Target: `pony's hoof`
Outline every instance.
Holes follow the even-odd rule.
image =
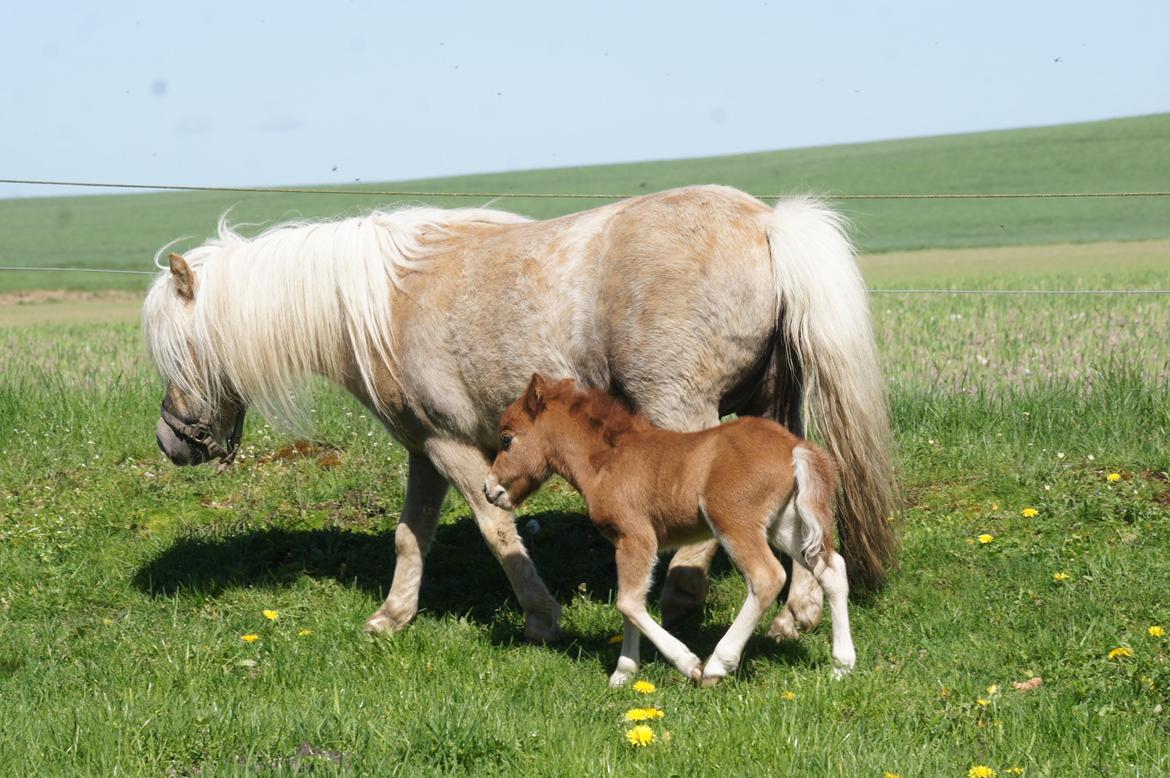
[[[609,678],[609,686],[612,688],[618,688],[623,686],[631,680],[633,676],[618,670],[613,673]]]
[[[720,675],[710,675],[704,674],[698,681],[701,688],[710,688],[720,683],[726,676]]]
[[[768,636],[777,642],[789,642],[799,640],[799,635],[792,615],[787,609],[783,609],[774,619],[767,633]]]
[[[793,591],[785,605],[784,611],[799,627],[802,632],[810,632],[818,626],[822,618],[824,607],[824,595],[821,587],[814,582],[807,586]]]
[[[559,614],[551,616],[547,614],[531,614],[526,617],[525,626],[525,639],[530,643],[539,645],[554,642],[561,637],[562,633],[558,623],[559,619]]]
[[[409,619],[397,619],[384,612],[379,610],[366,621],[363,626],[363,631],[368,634],[391,634],[400,631],[409,623]]]

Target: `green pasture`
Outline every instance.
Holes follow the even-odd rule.
[[[971,296],[874,292],[872,308],[893,410],[903,511],[897,518],[901,563],[882,592],[852,604],[859,668],[843,681],[832,681],[827,624],[792,645],[776,645],[759,629],[737,674],[713,690],[694,689],[649,650],[641,677],[657,686],[649,695],[606,687],[618,651],[612,550],[589,526],[579,497],[554,480],[522,509],[520,526],[538,568],[564,608],[565,639],[547,647],[524,643],[522,614],[459,497],[449,496],[427,566],[418,619],[402,634],[371,638],[359,628],[384,597],[393,572],[393,534],[403,497],[406,456],[354,402],[330,386],[313,386],[314,437],[297,441],[251,416],[240,461],[224,474],[169,466],[153,442],[162,386],[146,359],[135,319],[144,276],[0,274],[0,775],[391,775],[966,776],[982,765],[1004,776],[1166,776],[1170,764],[1170,537],[1170,307],[1165,296]],[[634,192],[708,180],[767,192],[1081,191],[1167,188],[1169,115],[1060,127],[731,157],[413,182],[411,188]],[[867,281],[875,289],[1170,289],[1170,202],[1149,200],[846,203],[858,229]],[[372,197],[171,194],[0,201],[0,264],[145,268],[156,247],[180,235],[206,236],[225,206],[240,222],[351,213],[383,202]],[[744,598],[742,578],[721,559],[704,612],[678,633],[698,654],[708,655]],[[661,709],[648,747],[628,744],[628,709]],[[589,202],[540,200],[496,203],[540,217],[586,207]]]
[[[428,566],[419,618],[393,637],[367,638],[359,626],[381,601],[393,571],[393,533],[404,484],[404,455],[353,402],[325,386],[316,389],[317,445],[298,449],[255,417],[249,421],[244,458],[224,475],[169,466],[155,449],[152,434],[161,392],[133,324],[24,324],[0,329],[0,737],[0,773],[16,775],[210,775],[275,774],[654,775],[963,776],[980,764],[1006,775],[1165,775],[1170,765],[1170,645],[1150,627],[1170,628],[1167,351],[1168,311],[1163,298],[1044,298],[875,295],[874,312],[892,397],[905,511],[899,519],[901,565],[881,594],[853,605],[859,669],[843,682],[832,682],[827,628],[780,647],[758,633],[737,676],[713,690],[695,690],[651,654],[641,676],[658,686],[650,696],[605,686],[616,657],[612,556],[563,482],[551,484],[523,509],[522,521],[534,559],[564,608],[565,640],[544,648],[524,644],[518,607],[457,496],[449,497]],[[955,285],[982,283],[1003,288],[1170,282],[1139,258],[1085,263],[1080,269],[953,276]],[[679,634],[700,653],[709,652],[743,599],[742,580],[724,564],[718,566],[707,610]],[[625,711],[649,705],[665,712],[648,747],[627,744]],[[913,254],[891,256],[883,284],[922,283]],[[1038,676],[1043,684],[1028,692],[1012,687]]]
[[[811,192],[821,194],[1018,193],[1166,190],[1170,174],[1170,114],[1078,124],[707,158],[531,171],[388,183],[353,183],[344,189],[478,192],[538,192],[636,194],[695,183],[724,183],[761,195]],[[264,224],[295,217],[332,217],[403,204],[401,198],[330,194],[324,186],[319,194],[233,193],[167,193],[0,200],[0,265],[13,266],[152,269],[151,258],[159,247],[185,235],[198,242],[213,233],[219,216],[229,209],[232,222]],[[1170,238],[1170,198],[1096,198],[1068,200],[920,201],[852,201],[839,204],[855,223],[859,245],[869,253],[932,247],[987,246]],[[68,275],[0,272],[0,291],[33,288],[144,288],[146,277],[72,273]],[[564,199],[498,199],[493,206],[544,218],[592,207],[605,201]],[[484,205],[487,198],[434,198],[429,203],[448,207]]]

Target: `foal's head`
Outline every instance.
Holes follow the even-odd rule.
[[[525,392],[506,409],[500,420],[499,450],[483,487],[485,495],[489,501],[501,508],[510,510],[517,506],[549,477],[551,470],[549,459],[549,428],[555,428],[563,386],[572,384],[571,379],[553,385],[540,374],[534,374]]]
[[[589,445],[613,447],[624,433],[648,426],[648,422],[634,414],[623,401],[597,389],[582,388],[570,378],[554,383],[535,373],[524,394],[509,406],[501,418],[499,450],[483,489],[487,498],[499,507],[510,510],[538,488],[549,476],[559,455],[556,445],[569,438],[588,441]]]

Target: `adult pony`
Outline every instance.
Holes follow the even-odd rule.
[[[160,447],[175,464],[193,464],[234,453],[241,414],[249,406],[276,423],[298,419],[305,377],[320,374],[352,391],[409,451],[408,485],[395,539],[397,560],[389,596],[365,624],[372,631],[402,629],[416,613],[423,563],[449,482],[462,492],[493,555],[500,561],[526,615],[526,636],[537,641],[558,634],[559,607],[537,574],[514,527],[512,514],[489,503],[480,489],[498,445],[497,419],[534,373],[565,377],[618,394],[658,426],[683,432],[714,426],[725,413],[769,416],[803,435],[802,409],[807,399],[815,426],[844,474],[838,529],[851,580],[866,587],[881,583],[896,546],[889,520],[895,504],[886,398],[878,368],[865,290],[839,216],[815,200],[793,197],[771,208],[741,191],[719,186],[697,186],[650,194],[545,222],[488,209],[403,209],[334,221],[286,223],[247,239],[220,222],[218,236],[183,256],[171,254],[169,271],[155,280],[144,303],[143,324],[148,350],[168,384],[156,430]],[[702,603],[714,540],[676,551],[661,599],[668,624]],[[771,634],[790,638],[819,621],[824,595],[798,565],[787,608],[776,617]]]

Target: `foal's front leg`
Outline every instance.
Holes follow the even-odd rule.
[[[691,680],[698,681],[702,673],[701,660],[688,647],[657,623],[646,610],[646,600],[657,555],[657,544],[653,536],[623,535],[614,540],[618,580],[617,608],[626,619],[622,655],[617,670],[611,678],[611,684],[619,685],[629,678],[623,670],[623,660],[634,659],[624,663],[625,669],[637,670],[637,635],[632,635],[629,624],[633,626],[648,638],[664,657]]]

